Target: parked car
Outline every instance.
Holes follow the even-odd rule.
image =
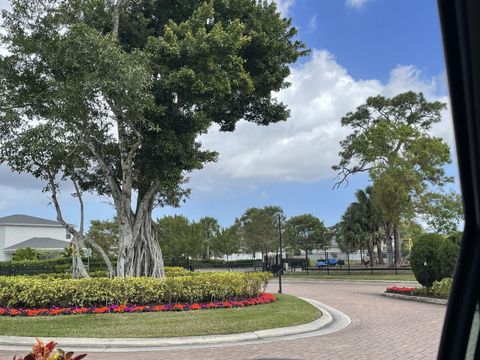
[[[330,259],[321,259],[317,260],[317,268],[320,268],[328,266],[334,266],[338,263],[337,259],[333,258],[328,258]]]

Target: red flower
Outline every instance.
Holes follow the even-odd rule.
[[[162,311],[172,311],[193,310],[223,308],[242,307],[270,303],[277,300],[276,296],[273,294],[262,293],[255,297],[237,301],[232,301],[212,302],[200,304],[196,303],[190,305],[188,304],[177,303],[172,306],[168,305],[145,306],[129,305],[114,305],[99,307],[93,307],[89,308],[83,307],[76,307],[62,308],[54,307],[50,309],[26,309],[0,308],[0,315],[11,316],[33,316],[48,315],[52,316],[64,314],[88,314],[86,313],[100,314],[109,312],[124,313],[151,311],[157,312]],[[402,288],[390,287],[386,291],[395,291],[395,289],[401,289],[397,291],[410,291],[416,288]]]
[[[128,307],[125,305],[121,305],[116,307],[115,308],[114,306],[113,311],[117,313],[122,313],[126,311],[124,310]]]
[[[413,287],[399,287],[394,286],[390,287],[387,287],[387,292],[405,294],[411,294],[417,288]]]
[[[108,312],[109,308],[107,307],[99,307],[101,308],[96,308],[92,311],[97,314],[101,313],[105,313]]]
[[[207,304],[207,308],[211,309],[212,308],[216,308],[218,307],[215,303],[211,302]]]
[[[76,308],[71,312],[74,314],[83,314],[88,312],[88,308],[87,308],[81,307],[83,308]]]
[[[64,312],[64,309],[56,308],[57,309],[52,309],[48,312],[48,316],[49,315],[53,316],[58,315]]]

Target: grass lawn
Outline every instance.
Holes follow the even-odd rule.
[[[319,274],[319,273],[312,272],[308,275],[304,272],[292,272],[284,276],[285,279],[306,279],[339,280],[349,280],[353,281],[358,280],[369,280],[376,281],[374,280],[391,281],[416,281],[414,274],[397,274],[399,275],[391,274],[367,274],[369,273],[362,274],[354,273],[350,275],[346,274],[340,274],[332,272],[330,275],[323,273]],[[275,282],[275,278],[272,282]]]
[[[279,301],[269,304],[259,305],[243,308],[204,310],[181,312],[140,313],[136,314],[96,314],[41,317],[0,317],[0,335],[55,337],[118,337],[166,337],[238,333],[302,324],[315,320],[321,315],[320,311],[309,303],[295,297],[287,295],[278,295]]]

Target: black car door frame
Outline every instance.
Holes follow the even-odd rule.
[[[464,202],[465,226],[460,255],[455,272],[443,330],[438,359],[464,359],[466,352],[473,317],[479,297],[480,273],[480,0],[438,0],[449,85],[461,186]]]

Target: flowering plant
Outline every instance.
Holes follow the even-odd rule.
[[[205,303],[181,303],[158,305],[110,305],[98,307],[62,307],[40,308],[31,309],[21,308],[0,307],[0,316],[26,316],[30,317],[39,316],[47,316],[66,315],[89,314],[118,313],[160,312],[169,311],[209,310],[207,309],[242,307],[271,303],[277,300],[275,294],[266,293],[262,293],[256,297],[240,300],[224,301],[220,301]]]
[[[32,352],[24,357],[20,357],[14,356],[13,360],[80,360],[86,357],[88,355],[84,354],[74,356],[74,352],[65,353],[62,349],[55,350],[57,344],[55,342],[51,341],[45,344],[37,338],[36,339],[38,343],[32,346]]]
[[[387,287],[386,292],[390,293],[394,293],[408,295],[413,295],[413,292],[418,289],[415,287],[401,287],[393,286],[391,287]]]

